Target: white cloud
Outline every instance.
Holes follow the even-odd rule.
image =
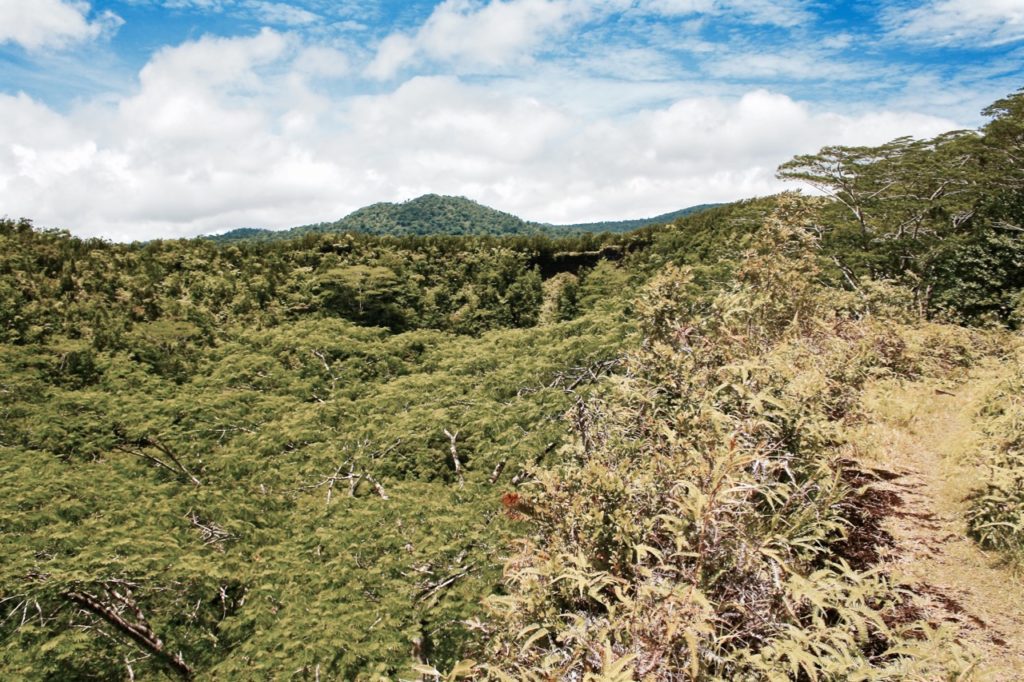
[[[824,80],[834,82],[873,79],[877,79],[881,73],[877,65],[867,65],[854,62],[838,60],[814,51],[786,50],[772,53],[762,52],[743,53],[739,52],[728,54],[720,58],[708,59],[706,70],[714,76],[744,80],[784,79],[797,80]]]
[[[855,36],[846,32],[842,32],[827,36],[820,40],[819,43],[824,49],[840,50],[845,49],[852,45],[856,40]]]
[[[8,42],[16,43],[29,50],[37,50],[43,48],[62,48],[72,44],[94,39],[105,33],[114,31],[124,22],[115,14],[107,10],[90,21],[89,16],[91,11],[89,3],[75,0],[0,0],[0,44]]]
[[[260,83],[255,71],[259,67],[274,63],[284,55],[288,47],[288,36],[269,29],[264,29],[252,38],[224,38],[208,36],[176,47],[165,47],[156,52],[139,74],[144,93],[161,88],[170,90],[202,86],[210,87],[230,84],[236,87],[250,86]]]
[[[160,51],[140,73],[140,90],[109,105],[103,99],[61,115],[24,95],[0,97],[0,196],[3,212],[35,217],[43,224],[67,226],[80,232],[125,239],[192,234],[230,225],[279,224],[285,214],[334,213],[333,189],[346,183],[335,165],[318,157],[315,139],[318,115],[327,108],[307,87],[303,74],[294,67],[309,56],[280,34],[267,30],[247,39],[209,38]]]
[[[670,81],[676,75],[678,68],[669,55],[655,49],[606,46],[602,50],[589,51],[581,58],[575,60],[574,65],[578,67],[581,74],[592,75],[632,82],[657,81]]]
[[[400,68],[412,60],[417,54],[419,47],[413,38],[403,34],[398,33],[387,36],[379,45],[376,56],[367,68],[367,75],[374,78],[387,79],[393,77]]]
[[[797,26],[806,22],[812,17],[805,0],[640,0],[636,4],[636,9],[667,15],[685,16],[692,15],[728,16],[753,23],[789,27]]]
[[[300,74],[316,77],[337,78],[348,74],[350,70],[350,61],[347,54],[337,49],[323,46],[314,46],[303,49],[295,62],[294,67]]]
[[[625,119],[611,119],[595,122],[574,143],[573,163],[565,177],[547,179],[564,190],[557,192],[534,187],[545,198],[544,218],[553,221],[569,221],[652,214],[698,203],[722,201],[775,192],[784,186],[773,177],[778,165],[795,154],[814,151],[827,144],[877,144],[904,134],[930,136],[956,126],[953,122],[933,117],[897,112],[875,112],[854,117],[828,112],[813,112],[807,105],[780,94],[757,89],[739,98],[695,97],[680,100],[667,107],[642,111]]]
[[[276,25],[301,26],[313,23],[320,19],[319,15],[297,6],[279,2],[270,2],[263,0],[250,0],[244,4],[252,10],[260,21]]]
[[[266,30],[250,38],[207,38],[159,51],[141,72],[138,91],[119,98],[108,95],[60,114],[26,95],[0,97],[0,213],[35,218],[40,225],[67,227],[80,234],[125,239],[194,235],[241,226],[281,227],[336,218],[373,201],[407,199],[426,192],[461,194],[530,219],[563,222],[649,215],[698,203],[776,192],[775,167],[792,155],[831,143],[874,144],[904,134],[930,135],[956,126],[954,122],[910,113],[878,111],[851,117],[819,111],[783,95],[757,89],[740,97],[675,96],[670,103],[631,112],[568,108],[545,94],[559,86],[523,81],[470,85],[456,77],[417,77],[381,94],[345,97],[320,87],[323,75],[339,74],[344,55],[302,45],[297,38]],[[633,99],[634,83],[588,81],[593,101]],[[566,81],[562,89],[570,93],[576,84]]]
[[[181,10],[240,16],[274,26],[303,27],[323,20],[320,15],[298,4],[268,0],[123,0],[136,5],[152,5],[171,10]],[[347,7],[341,3],[336,2],[325,5],[335,11],[348,11]]]
[[[504,67],[531,62],[533,54],[539,50],[564,48],[558,41],[572,29],[589,21],[605,19],[616,13],[662,17],[727,18],[733,21],[790,28],[803,24],[812,18],[806,0],[445,0],[436,6],[425,22],[413,32],[395,32],[384,38],[366,72],[371,78],[390,79],[410,63],[423,59],[455,65],[456,71]],[[700,25],[684,27],[689,50],[706,51],[708,46],[691,33]]]
[[[1020,0],[930,0],[914,8],[892,8],[883,14],[883,20],[893,37],[904,40],[935,45],[990,46],[1008,43],[1024,39],[1024,3]]]
[[[127,0],[135,4],[158,4],[169,9],[194,9],[216,11],[222,11],[232,0]]]
[[[544,154],[568,134],[571,121],[563,114],[530,97],[502,95],[487,88],[467,86],[454,77],[416,77],[388,95],[359,97],[352,102],[347,119],[349,141],[357,143],[362,150],[374,150],[372,157],[383,161],[382,171],[392,172],[392,159],[399,158],[398,167],[415,170],[421,177],[441,178],[443,174],[453,171],[460,172],[460,162],[475,172],[503,172],[517,164],[528,163]],[[435,160],[442,158],[455,165],[438,167]],[[417,169],[420,160],[427,160],[426,164]]]
[[[526,58],[532,48],[542,44],[555,33],[568,28],[571,19],[586,16],[590,5],[582,0],[495,0],[485,3],[468,0],[445,0],[436,7],[423,25],[414,34],[393,33],[382,41],[376,57],[367,70],[369,76],[384,79],[391,78],[403,66],[418,56],[441,61],[468,63],[474,65],[497,66]]]

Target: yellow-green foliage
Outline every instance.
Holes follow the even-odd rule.
[[[743,259],[735,286],[702,298],[690,284],[687,271],[670,267],[653,280],[637,306],[647,339],[601,397],[579,402],[567,413],[577,437],[561,467],[538,472],[535,486],[509,502],[510,514],[529,518],[536,532],[522,540],[504,569],[507,594],[491,599],[492,621],[482,626],[490,635],[480,673],[495,679],[530,680],[826,680],[909,679],[901,634],[885,618],[900,598],[884,576],[850,565],[841,554],[851,493],[836,455],[837,431],[831,423],[850,407],[861,384],[873,375],[903,371],[910,361],[901,338],[867,309],[865,296],[846,296],[817,285],[813,241],[802,228],[802,203],[788,198]]]
[[[1015,356],[1011,361],[1013,370],[991,397],[984,413],[987,419],[985,427],[984,458],[990,466],[990,476],[987,486],[973,497],[969,519],[969,527],[972,535],[985,547],[1005,552],[1018,565],[1024,567],[1024,348],[1017,347]]]

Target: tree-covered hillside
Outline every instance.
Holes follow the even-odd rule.
[[[783,176],[814,183],[826,196],[786,194],[724,205],[622,235],[396,236],[441,216],[454,229],[466,229],[445,198],[366,208],[359,219],[387,235],[310,231],[291,238],[217,243],[206,239],[117,244],[36,228],[29,220],[0,221],[0,651],[0,678],[34,680],[198,679],[403,680],[962,680],[995,655],[974,651],[969,634],[917,604],[929,585],[901,583],[882,558],[896,543],[881,524],[897,503],[876,488],[891,473],[867,457],[865,391],[881,384],[931,381],[947,395],[973,366],[1005,368],[985,410],[967,533],[1013,562],[1021,555],[1020,326],[1024,312],[1024,92],[994,104],[984,129],[868,149],[832,147],[782,166]],[[517,224],[480,210],[498,231]]]
[[[616,233],[633,231],[650,226],[664,225],[672,223],[680,219],[712,208],[721,204],[702,204],[647,218],[626,220],[550,225],[544,224],[544,226],[563,233],[570,234],[581,232],[592,232],[596,233],[609,232]]]
[[[513,215],[487,207],[466,198],[429,194],[401,203],[378,203],[358,210],[338,221],[301,226],[281,231],[242,228],[206,238],[221,243],[290,239],[310,234],[345,233],[392,236],[458,235],[463,236],[519,236],[542,235],[554,238],[578,235],[583,233],[626,232],[653,225],[662,225],[714,206],[710,204],[693,207],[645,219],[564,225],[554,225],[525,221]]]
[[[494,236],[535,234],[539,232],[536,225],[524,221],[510,214],[492,209],[465,198],[429,194],[401,203],[378,203],[358,210],[336,222],[296,228],[296,232],[352,232],[381,235],[430,235],[437,234],[460,235],[487,235]]]
[[[454,661],[468,635],[463,620],[481,614],[480,601],[500,580],[500,557],[512,526],[497,504],[502,492],[524,482],[526,470],[561,450],[564,436],[559,417],[589,385],[612,369],[632,325],[621,309],[629,274],[606,263],[542,280],[530,259],[580,244],[506,243],[493,240],[335,238],[315,236],[278,244],[224,248],[202,241],[115,245],[4,223],[3,447],[4,496],[2,577],[4,604],[42,609],[33,620],[6,622],[1,667],[10,677],[109,678],[124,674],[235,677],[292,674],[297,666],[342,679],[406,672],[415,645],[429,661]]]

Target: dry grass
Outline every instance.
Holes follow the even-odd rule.
[[[889,512],[882,526],[893,537],[893,546],[883,551],[883,568],[912,589],[914,606],[932,623],[954,625],[963,644],[976,653],[979,662],[970,679],[1002,681],[1024,680],[1024,586],[997,554],[984,552],[966,536],[967,495],[984,484],[986,471],[978,460],[980,437],[977,414],[1004,374],[1000,363],[992,361],[979,364],[958,381],[879,382],[867,391],[862,402],[862,417],[850,429],[851,455],[865,466],[887,472],[878,488],[897,493],[899,501]]]

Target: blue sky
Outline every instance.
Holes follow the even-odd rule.
[[[0,0],[0,187],[0,214],[32,217],[40,224],[121,240],[193,235],[243,226],[280,227],[336,218],[374,201],[407,199],[428,192],[463,195],[530,219],[559,222],[648,216],[700,202],[722,201],[778,191],[773,169],[788,157],[829,144],[876,144],[901,135],[930,136],[951,128],[979,126],[984,105],[1024,86],[1024,0],[891,0],[835,2],[812,0],[448,0],[444,2],[285,0]]]

